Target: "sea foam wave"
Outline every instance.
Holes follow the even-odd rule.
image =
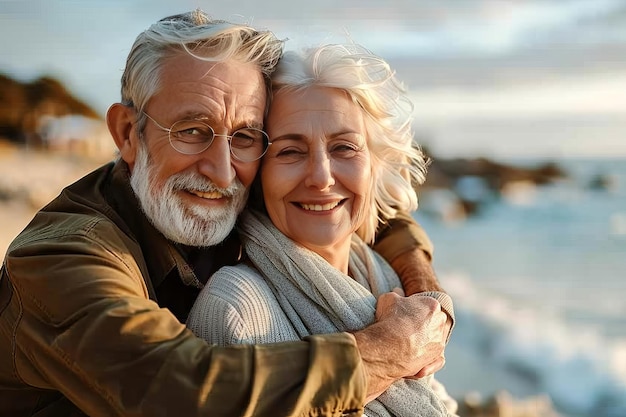
[[[457,324],[447,352],[462,351],[463,355],[455,362],[448,352],[448,368],[465,367],[460,361],[475,361],[482,366],[473,366],[474,377],[469,380],[475,384],[465,389],[497,390],[506,389],[517,395],[524,396],[545,392],[565,415],[604,417],[626,417],[626,337],[606,338],[592,327],[584,328],[570,325],[552,310],[526,306],[496,294],[478,289],[467,276],[459,275],[449,275],[441,278],[446,288],[455,301]],[[484,369],[486,379],[499,385],[491,387],[480,381],[482,377],[476,369]],[[449,374],[445,374],[441,381],[451,380],[456,371],[449,368]],[[490,373],[498,373],[504,376],[495,379]],[[506,381],[507,386],[502,386],[502,381]],[[457,390],[464,389],[456,384]]]

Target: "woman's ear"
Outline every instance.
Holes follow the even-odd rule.
[[[107,126],[119,150],[121,158],[129,165],[131,172],[135,161],[138,147],[139,145],[138,141],[139,139],[134,127],[136,119],[136,111],[132,108],[119,103],[115,103],[109,107],[106,116]]]

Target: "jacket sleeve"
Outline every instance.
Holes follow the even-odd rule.
[[[451,321],[451,327],[447,337],[448,341],[455,322],[454,311],[452,301],[448,295],[444,293],[438,282],[431,263],[434,249],[432,243],[426,233],[410,214],[405,212],[398,212],[395,218],[391,220],[379,230],[373,249],[382,256],[395,268],[404,288],[408,295],[419,293],[435,298],[439,301],[443,310],[449,317]],[[411,252],[417,249],[423,251],[427,256],[416,257]],[[399,264],[392,262],[403,255],[401,269]]]
[[[434,250],[433,245],[427,234],[409,213],[398,211],[395,218],[391,219],[384,225],[378,231],[374,245],[374,250],[384,257],[390,263],[397,257],[413,249],[422,249],[431,260]]]
[[[363,369],[354,338],[347,333],[309,337],[304,341],[267,345],[212,346],[196,337],[169,312],[148,299],[146,286],[122,236],[104,240],[92,230],[84,234],[75,233],[50,240],[45,238],[12,248],[6,259],[6,274],[15,290],[11,302],[2,315],[2,321],[14,317],[12,343],[16,376],[26,385],[59,391],[90,416],[163,416],[174,415],[197,416],[272,416],[298,414],[331,415],[361,415],[366,386]]]

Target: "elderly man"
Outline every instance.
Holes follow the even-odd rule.
[[[270,33],[211,19],[199,10],[161,20],[136,38],[122,78],[122,103],[111,105],[106,120],[121,157],[79,180],[38,213],[8,249],[0,279],[0,416],[118,416],[361,415],[364,402],[376,396],[398,378],[434,373],[443,366],[443,350],[448,330],[445,314],[434,299],[387,294],[378,299],[377,323],[359,332],[312,336],[303,341],[274,345],[216,348],[195,337],[183,324],[196,295],[213,271],[238,259],[240,244],[232,230],[269,141],[262,129],[268,98],[268,79],[282,52],[282,43]],[[384,229],[376,247],[406,279],[424,271],[412,284],[413,291],[439,289],[423,249],[425,237],[411,219],[400,219]]]

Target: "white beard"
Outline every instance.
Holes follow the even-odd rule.
[[[194,173],[181,173],[171,176],[161,188],[155,183],[156,175],[155,170],[149,159],[149,154],[144,144],[139,147],[136,161],[129,181],[139,200],[143,210],[149,220],[167,239],[182,244],[195,247],[205,247],[217,245],[227,237],[234,227],[238,216],[243,209],[249,192],[237,178],[228,188],[224,189],[217,187],[204,176]],[[184,205],[175,192],[182,190],[191,190],[205,192],[217,191],[230,198],[227,206],[220,208],[209,208],[198,205]]]

